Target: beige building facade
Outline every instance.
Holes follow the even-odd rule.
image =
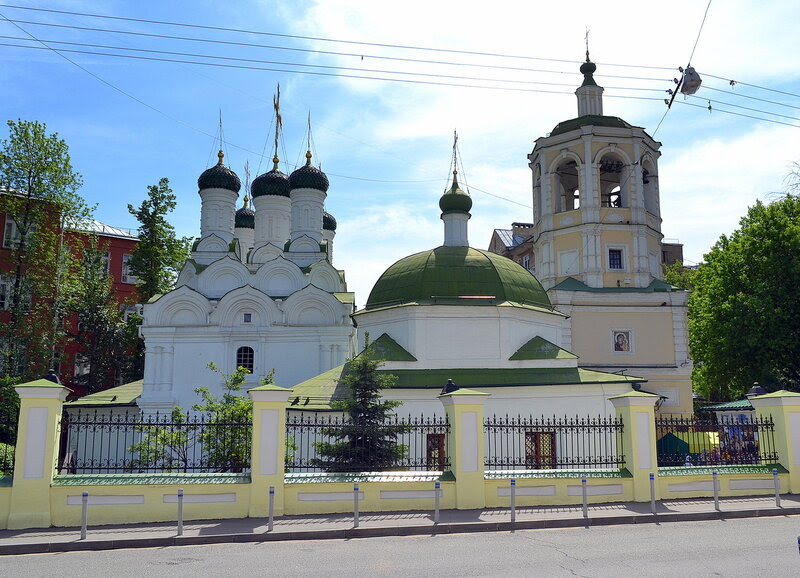
[[[592,78],[597,66],[587,58],[585,63],[580,67],[585,79],[577,91],[578,117],[559,123],[548,136],[537,139],[529,157],[533,186],[533,226],[529,229],[532,254],[530,269],[536,273],[556,309],[568,316],[562,327],[562,347],[579,355],[581,367],[645,378],[642,389],[662,396],[661,413],[692,412],[691,361],[688,350],[687,313],[688,293],[664,282],[662,264],[665,252],[661,227],[659,172],[660,145],[642,129],[603,112],[602,89]]]

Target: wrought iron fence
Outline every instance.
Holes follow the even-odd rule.
[[[289,414],[286,423],[286,469],[290,472],[354,472],[419,470],[442,471],[448,468],[450,464],[447,452],[447,443],[450,427],[446,417],[394,417],[376,425],[361,425],[352,423],[348,418],[327,414]]]
[[[0,411],[0,477],[13,474],[14,467],[15,449],[17,437],[18,415],[18,411]]]
[[[586,469],[617,468],[624,466],[624,458],[622,441],[623,423],[621,419],[613,416],[583,417],[511,417],[507,416],[491,416],[484,420],[485,448],[485,465],[487,469],[555,469],[578,468]]]
[[[111,413],[107,410],[75,411],[65,410],[62,419],[62,435],[57,469],[61,474],[78,473],[232,472],[249,471],[252,434],[252,416],[236,418],[227,415],[178,413],[142,415],[137,412]]]
[[[754,465],[772,464],[778,461],[774,437],[774,424],[771,417],[749,417],[741,416],[735,419],[724,417],[717,419],[700,419],[695,416],[657,416],[656,421],[656,430],[658,465],[665,466]]]

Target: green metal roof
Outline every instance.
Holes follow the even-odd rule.
[[[658,279],[654,279],[648,286],[643,288],[631,287],[590,287],[581,281],[572,277],[568,277],[550,289],[552,290],[579,291],[592,292],[625,293],[662,292],[684,291],[684,290]]]
[[[632,128],[634,127],[619,117],[599,115],[586,115],[561,122],[551,131],[550,136],[553,136],[571,131],[581,127],[590,125],[595,126],[623,128]]]
[[[373,357],[385,361],[405,361],[414,362],[418,359],[401,346],[391,337],[384,332],[378,339],[371,343],[374,353]]]
[[[741,399],[743,400],[738,400],[705,406],[699,409],[699,411],[725,411],[748,410],[752,410],[754,409],[749,399]]]
[[[552,309],[551,303],[540,283],[531,273],[513,261],[497,254],[468,247],[456,247],[442,246],[437,248],[412,255],[397,262],[388,268],[375,284],[366,304],[366,309],[413,303],[421,304],[494,305],[507,301]]]
[[[130,383],[82,397],[75,401],[64,404],[69,407],[99,407],[129,405],[135,405],[135,401],[141,396],[143,380],[139,380]]]
[[[510,361],[525,360],[564,359],[577,359],[578,356],[557,346],[551,342],[539,336],[530,340],[516,351],[509,359]]]
[[[397,377],[396,389],[428,389],[439,390],[451,378],[459,387],[478,388],[505,387],[525,387],[555,385],[581,385],[623,383],[637,383],[647,381],[641,378],[578,368],[550,368],[472,369],[456,368],[454,369],[406,369],[380,370],[381,373],[390,374]],[[348,365],[344,364],[294,386],[289,409],[302,410],[330,410],[330,402],[347,398],[349,393],[346,386],[339,382]]]

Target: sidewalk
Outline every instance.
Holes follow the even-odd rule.
[[[433,512],[361,513],[359,528],[353,528],[353,514],[286,516],[275,519],[273,531],[268,533],[268,522],[265,518],[195,521],[184,523],[184,536],[177,536],[176,523],[164,523],[100,526],[91,527],[91,508],[87,540],[80,540],[80,528],[53,528],[33,530],[0,530],[0,555],[173,546],[237,542],[257,542],[287,540],[343,539],[376,536],[426,535],[436,534],[593,526],[644,523],[657,523],[771,516],[800,515],[800,495],[783,495],[780,508],[776,507],[774,497],[730,498],[720,499],[720,512],[715,510],[713,499],[658,501],[656,517],[650,512],[650,503],[626,503],[589,505],[587,518],[583,517],[581,506],[541,507],[517,508],[515,525],[510,523],[510,509],[460,510],[441,510],[439,524],[433,524]]]

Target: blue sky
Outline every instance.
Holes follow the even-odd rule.
[[[148,186],[167,176],[179,200],[172,220],[180,235],[196,236],[200,228],[196,177],[215,160],[218,113],[222,109],[227,163],[244,179],[244,164],[249,161],[252,177],[269,168],[273,92],[281,83],[286,172],[304,159],[307,115],[311,112],[315,157],[332,181],[326,207],[339,221],[334,264],[344,270],[360,305],[383,270],[402,256],[438,245],[443,237],[437,202],[448,180],[453,130],[457,128],[466,181],[474,200],[469,241],[479,249],[488,246],[492,229],[531,219],[531,182],[527,159],[535,139],[548,133],[560,121],[576,116],[575,96],[587,27],[598,83],[606,87],[605,112],[654,132],[666,108],[662,100],[691,54],[707,3],[699,0],[666,3],[618,2],[505,3],[423,2],[386,3],[345,1],[138,2],[62,0],[17,3],[21,6],[330,39],[533,57],[555,61],[373,46],[104,19],[0,7],[0,13],[26,31],[60,49],[124,53],[117,49],[58,44],[54,41],[221,56],[251,60],[222,62],[295,71],[302,65],[347,67],[349,71],[309,67],[304,70],[365,76],[387,76],[375,70],[388,70],[407,80],[486,85],[494,77],[511,91],[204,66],[63,52],[66,56],[119,91],[50,51],[0,45],[0,118],[40,120],[69,143],[74,166],[84,177],[83,196],[97,207],[96,218],[118,227],[136,227],[125,206],[142,202]],[[716,1],[711,4],[692,62],[705,80],[697,98],[677,101],[654,135],[662,145],[660,180],[664,235],[684,242],[687,260],[697,262],[720,235],[732,231],[750,204],[784,188],[784,179],[792,163],[800,160],[800,120],[800,86],[800,71],[794,63],[800,39],[791,25],[800,15],[797,1]],[[77,26],[255,44],[244,46],[81,30]],[[22,30],[0,17],[0,43],[36,46]],[[210,61],[194,57],[138,52],[138,56]],[[783,122],[789,126],[723,113],[722,109]]]

